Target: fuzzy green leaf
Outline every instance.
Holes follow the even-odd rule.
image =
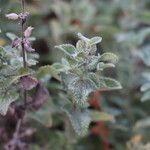
[[[99,43],[103,40],[102,39],[101,37],[94,37],[90,39],[89,43],[90,45],[94,45]]]
[[[100,91],[106,90],[110,90],[121,89],[122,88],[121,84],[117,81],[113,79],[106,77],[98,76],[97,74],[91,73],[89,75],[91,80],[96,84],[97,88],[97,90],[102,90]]]
[[[107,63],[99,62],[97,65],[97,70],[102,70],[106,68],[115,67],[115,65],[111,63]]]
[[[76,44],[76,48],[79,53],[83,52],[86,47],[85,41],[84,43],[82,40],[79,40]]]
[[[8,91],[5,95],[5,93],[2,94],[1,92],[0,101],[0,114],[2,115],[6,115],[8,109],[10,104],[18,99],[19,95],[13,90],[14,91]]]
[[[15,34],[8,32],[7,31],[6,35],[8,38],[12,40],[12,41],[16,39],[17,37]]]
[[[60,77],[58,76],[59,72],[57,71],[58,70],[53,67],[54,66],[47,65],[45,66],[43,66],[39,68],[36,74],[37,78],[40,79],[47,74],[59,80],[60,80]]]
[[[110,90],[117,89],[121,89],[122,87],[120,83],[114,79],[113,79],[106,77],[100,77],[99,80],[99,82],[103,82],[104,83],[104,87],[101,88],[100,86],[101,90]]]
[[[84,106],[85,102],[86,103],[88,95],[92,92],[96,90],[96,86],[94,82],[91,80],[87,78],[82,79],[78,78],[76,78],[76,79],[69,83],[68,88],[69,92],[70,92],[74,102],[81,106]]]
[[[98,57],[96,56],[90,56],[87,61],[86,63],[87,65],[87,69],[92,70],[96,69],[96,68],[98,61]]]
[[[70,66],[60,63],[54,63],[52,66],[59,72],[67,72],[70,68]]]
[[[69,44],[63,44],[55,47],[61,50],[66,54],[70,56],[76,57],[75,56],[77,55],[76,50],[76,49],[73,45]]]
[[[118,61],[118,58],[115,54],[111,53],[105,53],[101,55],[99,59],[99,61],[103,61],[115,63]]]
[[[76,74],[68,72],[69,73],[65,73],[63,72],[59,75],[61,75],[61,78],[65,86],[67,86],[72,82],[78,78],[78,76]]]
[[[89,125],[91,121],[91,119],[88,111],[86,110],[81,110],[83,111],[79,110],[72,110],[70,111],[64,110],[68,116],[71,122],[74,129],[78,136],[82,136],[81,137],[86,135],[88,132]]]

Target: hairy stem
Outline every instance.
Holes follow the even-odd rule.
[[[21,47],[22,45],[22,51],[23,63],[23,67],[26,68],[27,68],[26,61],[26,54],[24,46],[24,27],[25,23],[23,20],[21,23],[21,30],[22,42]],[[25,89],[24,91],[24,95],[23,93],[24,99],[24,105],[26,108],[26,105],[27,93]],[[26,1],[22,0],[22,13],[25,13],[25,2]]]
[[[27,67],[26,62],[26,54],[23,41],[24,41],[24,26],[25,22],[23,20],[21,23],[21,30],[22,42],[22,46],[21,44],[22,48],[23,60],[23,65],[25,69]],[[25,4],[24,0],[22,0],[22,13],[26,12],[25,11]]]
[[[26,61],[26,54],[24,46],[24,27],[25,23],[23,19],[21,22],[21,36],[22,42],[21,43],[22,51],[23,63],[23,67],[26,68],[27,68]],[[14,138],[18,138],[18,137],[20,130],[23,120],[23,116],[22,118],[18,120],[16,127],[16,130],[14,134]],[[27,101],[26,103],[27,99],[27,91],[25,90],[23,90],[23,94],[24,106],[25,110],[26,109],[26,105]],[[22,8],[22,13],[25,13],[25,1],[23,0],[21,0]]]

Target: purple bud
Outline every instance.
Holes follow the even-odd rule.
[[[25,45],[25,50],[28,52],[34,52],[36,50],[34,49],[30,46],[25,44],[24,47]]]
[[[9,13],[11,14],[7,14],[6,17],[9,19],[13,20],[17,20],[19,16],[15,13]]]
[[[25,30],[24,35],[26,38],[30,37],[32,33],[32,31],[34,28],[30,26],[31,27],[29,27]]]
[[[19,16],[20,20],[20,24],[24,24],[26,21],[26,19],[29,13],[27,12],[23,13],[20,13]]]
[[[19,82],[20,82],[21,87],[26,90],[30,90],[37,86],[38,82],[38,81],[35,77],[31,76],[25,76],[21,77]]]
[[[16,38],[16,39],[12,41],[12,48],[16,48],[20,46],[21,42],[21,39],[20,38]]]
[[[36,50],[34,49],[33,49],[29,40],[27,39],[25,39],[24,42],[24,46],[26,51],[29,52],[34,52]]]
[[[26,12],[24,13],[20,13],[19,16],[20,19],[25,20],[29,14],[30,13]]]

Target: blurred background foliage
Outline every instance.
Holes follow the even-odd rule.
[[[55,80],[50,77],[45,75],[43,82],[46,85],[50,92],[50,96],[49,100],[38,112],[32,113],[28,113],[28,115],[31,120],[27,119],[26,124],[28,130],[34,131],[34,134],[26,140],[30,143],[30,150],[47,150],[51,149],[56,150],[124,150],[150,150],[150,145],[147,143],[150,143],[150,111],[149,107],[150,103],[150,23],[150,0],[26,0],[26,8],[30,13],[28,24],[32,25],[35,29],[33,33],[36,39],[32,44],[40,56],[38,67],[39,66],[47,64],[52,64],[52,62],[59,61],[61,53],[53,48],[56,44],[68,43],[75,44],[77,40],[76,33],[80,32],[88,37],[92,37],[97,35],[102,37],[103,39],[102,43],[98,46],[100,53],[111,51],[119,56],[119,62],[116,68],[117,69],[105,70],[105,74],[109,76],[114,77],[121,82],[123,89],[118,91],[108,92],[102,92],[96,95],[98,108],[115,116],[116,122],[114,123],[109,123],[101,124],[94,133],[92,129],[98,124],[96,123],[92,123],[88,135],[83,138],[79,138],[72,135],[72,131],[67,133],[64,128],[68,127],[67,122],[63,123],[65,119],[64,115],[59,108],[65,101],[65,96],[60,91],[61,87]],[[12,12],[20,12],[20,7],[19,0],[0,0],[0,27],[1,31],[0,36],[0,46],[8,45],[11,41],[7,38],[6,33],[10,32],[19,35],[18,30],[18,24],[10,21],[5,18],[5,14]],[[0,118],[0,148],[10,135],[15,126],[15,121],[9,113],[6,118]]]

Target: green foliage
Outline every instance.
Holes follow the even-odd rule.
[[[1,60],[0,65],[1,66],[0,73],[0,96],[1,94],[0,101],[0,113],[3,115],[5,115],[8,109],[9,105],[13,102],[18,99],[18,97],[17,90],[13,90],[16,88],[14,84],[16,80],[13,79],[17,78],[17,74],[19,70],[18,69],[20,68],[16,68],[16,66],[11,62],[10,61],[11,57],[10,52],[6,52],[8,51],[3,48],[0,48],[0,54],[2,62]]]
[[[106,90],[121,89],[121,86],[119,82],[113,79],[106,77],[101,76],[103,69],[104,69],[108,67],[114,67],[114,63],[118,60],[117,56],[111,53],[105,53],[101,55],[100,54],[96,54],[97,50],[96,44],[100,43],[102,38],[100,37],[96,37],[89,39],[85,37],[81,34],[79,32],[78,36],[80,40],[77,43],[75,48],[73,45],[67,44],[65,44],[58,46],[55,47],[59,49],[64,53],[65,58],[62,59],[61,63],[56,63],[52,65],[60,74],[62,84],[63,83],[65,90],[68,94],[72,103],[72,110],[70,111],[66,110],[67,113],[69,117],[74,128],[78,135],[82,136],[86,134],[90,123],[94,118],[90,116],[89,112],[87,111],[88,103],[88,98],[91,93],[97,90],[101,91]],[[107,120],[107,114],[105,119],[105,117],[104,116],[103,120]],[[96,114],[101,116],[103,114]],[[102,119],[102,117],[99,118]]]
[[[58,72],[53,66],[47,65],[40,67],[36,73],[37,78],[42,81],[42,79],[45,78],[43,77],[48,75],[50,79],[51,75],[52,76],[56,78],[58,80],[60,80],[58,74]]]
[[[21,54],[17,49],[13,49],[9,46],[5,46],[7,47],[0,47],[0,93],[1,97],[0,102],[0,114],[2,115],[6,115],[8,109],[10,104],[18,99],[19,95],[19,89],[20,85],[19,84],[19,79],[24,76],[34,74],[34,73],[32,70],[28,69],[24,69],[22,65],[22,59]],[[34,55],[34,56],[30,54],[29,59],[30,60],[33,62],[37,57],[37,55]],[[10,34],[11,36],[13,35],[11,34]],[[33,65],[31,62],[30,65],[32,64]]]
[[[71,122],[74,129],[79,136],[85,136],[88,132],[89,125],[91,121],[91,118],[88,111],[86,110],[79,110],[75,109],[77,110],[66,111],[67,114]]]
[[[83,138],[74,139],[76,138],[71,136],[66,140],[66,134],[62,127],[63,125],[69,130],[69,127],[63,124],[64,116],[60,115],[63,113],[60,107],[68,104],[68,98],[72,103],[72,100],[67,93],[67,86],[74,78],[79,77],[75,74],[82,75],[82,72],[77,71],[69,73],[70,68],[78,69],[78,66],[74,66],[74,63],[79,63],[73,57],[77,55],[69,51],[71,54],[65,53],[62,49],[60,53],[52,47],[59,43],[72,43],[74,48],[79,47],[78,51],[81,52],[83,50],[82,46],[82,42],[77,42],[77,46],[75,46],[76,36],[74,36],[77,32],[81,32],[86,35],[92,36],[97,35],[101,35],[103,38],[103,42],[98,46],[97,55],[98,51],[102,55],[110,50],[119,56],[119,62],[116,68],[110,68],[115,66],[112,62],[98,62],[97,65],[98,58],[92,55],[88,61],[89,65],[87,66],[88,70],[93,71],[94,69],[99,72],[98,77],[105,76],[112,76],[122,83],[123,90],[108,92],[101,92],[101,96],[98,99],[98,103],[101,108],[102,112],[106,112],[114,116],[116,121],[115,123],[106,123],[109,136],[106,140],[113,150],[117,150],[146,149],[150,138],[149,125],[149,101],[147,96],[145,102],[141,103],[141,99],[143,94],[149,92],[149,75],[144,75],[149,73],[149,35],[150,13],[150,0],[90,0],[66,0],[62,1],[46,0],[39,1],[31,0],[27,0],[26,8],[31,12],[28,22],[35,27],[34,35],[39,39],[33,43],[39,53],[40,51],[40,63],[37,65],[50,64],[55,61],[59,61],[63,53],[66,58],[62,59],[62,63],[56,63],[51,69],[51,66],[42,68],[41,70],[36,68],[38,66],[32,66],[39,72],[34,75],[40,80],[40,83],[44,84],[49,89],[53,103],[46,103],[47,107],[41,107],[38,113],[34,112],[31,114],[31,118],[37,120],[43,125],[39,127],[37,122],[29,119],[29,124],[36,128],[37,132],[31,142],[30,137],[27,138],[30,142],[31,149],[46,149],[90,150],[104,149],[103,140],[104,136],[100,137],[88,135]],[[8,32],[12,32],[18,35],[18,23],[6,20],[5,15],[11,12],[20,12],[20,5],[18,0],[0,0],[0,19],[1,17],[0,28],[2,31],[0,34],[0,45],[5,45],[10,42],[8,38],[10,34],[4,35]],[[9,129],[6,125],[9,124],[9,120],[7,116],[3,119],[0,118],[0,132],[3,139],[10,139],[5,135],[14,129],[12,125]],[[14,62],[16,66],[21,64],[15,56],[14,56],[7,60],[13,62]],[[60,80],[63,77],[66,82],[61,85],[55,80],[56,79]],[[31,64],[37,63],[37,57],[32,58]],[[140,139],[135,139],[133,143],[131,140],[136,135],[140,135]],[[0,149],[3,149],[4,142],[0,139]],[[0,58],[0,64],[6,65],[5,60]],[[69,108],[74,109],[70,105],[65,109],[69,112],[73,112]],[[50,120],[52,127],[45,128]],[[97,86],[105,88],[104,84],[99,85],[97,82]],[[75,141],[69,145],[68,139]],[[96,119],[97,111],[92,120]],[[18,50],[17,56],[20,56],[20,51]],[[58,71],[62,75],[58,77]],[[55,67],[54,72],[50,70]],[[65,76],[64,69],[68,76]],[[28,62],[31,56],[28,56]],[[88,106],[87,102],[84,107]],[[93,54],[95,50],[93,46]],[[21,93],[17,88],[17,92]],[[3,132],[4,128],[7,132]],[[56,76],[55,79],[51,76]],[[51,110],[54,112],[50,114]],[[129,146],[127,141],[131,144]],[[94,83],[99,80],[98,78]],[[142,85],[141,91],[139,90]]]
[[[144,72],[143,75],[144,79],[145,77],[146,83],[143,84],[141,88],[141,91],[145,93],[144,94],[142,97],[141,101],[143,102],[149,100],[150,100],[150,72],[146,71],[148,72]],[[143,47],[143,48],[139,53],[139,55],[143,61],[145,65],[149,68],[150,66],[150,50],[149,52],[150,45],[147,45]]]
[[[6,93],[2,92],[0,94],[1,94],[0,101],[0,114],[2,115],[6,115],[8,109],[10,104],[15,101],[19,98],[19,95],[16,90],[12,89],[11,90],[4,92]]]

